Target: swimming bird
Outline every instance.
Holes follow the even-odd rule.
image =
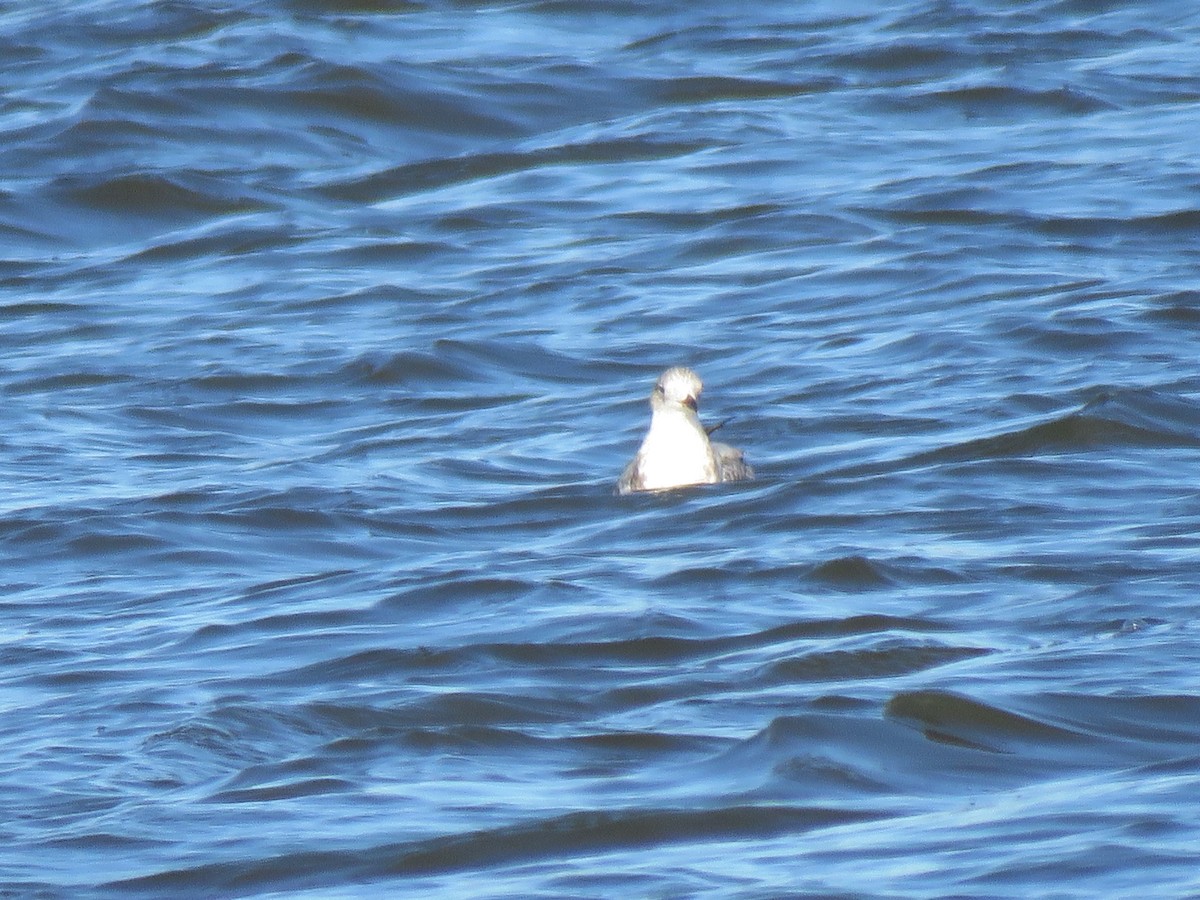
[[[650,396],[651,420],[648,431],[635,457],[626,467],[617,484],[617,493],[624,494],[641,491],[660,491],[692,485],[744,480],[755,477],[753,470],[744,460],[742,451],[725,444],[711,441],[709,435],[698,419],[697,403],[703,387],[699,376],[689,368],[677,366],[665,371],[659,378]]]

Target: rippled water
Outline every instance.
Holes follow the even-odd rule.
[[[932,895],[1178,895],[1200,892],[1200,637],[1195,610],[1200,578],[1200,166],[1197,155],[1199,14],[1185,4],[933,2],[849,11],[844,4],[457,4],[272,0],[246,2],[96,2],[0,5],[0,525],[4,626],[0,634],[0,894],[610,896]],[[641,438],[652,379],[671,363],[694,365],[707,381],[702,413],[756,465],[756,482],[617,498],[612,485]]]

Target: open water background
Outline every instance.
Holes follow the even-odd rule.
[[[1178,2],[678,3],[674,2],[98,2],[0,2],[0,894],[19,896],[477,896],[1168,896],[1200,893],[1200,11]],[[693,364],[708,383],[702,411],[759,468],[756,482],[619,499],[612,484],[641,438],[652,380],[673,363]]]

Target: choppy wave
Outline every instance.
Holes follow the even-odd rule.
[[[1002,9],[969,2],[859,11],[557,2],[449,4],[270,0],[245,6],[91,0],[66,7],[0,10],[0,399],[0,546],[3,550],[0,893],[58,895],[148,894],[794,895],[1196,893],[1195,567],[1200,449],[1193,60],[1198,15],[1182,7],[1094,8],[1051,0]],[[654,377],[670,363],[693,364],[706,380],[701,414],[752,459],[756,481],[646,496],[616,497],[612,484],[640,440]]]

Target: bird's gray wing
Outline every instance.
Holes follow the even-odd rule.
[[[754,479],[754,470],[744,461],[744,455],[742,451],[729,445],[718,442],[712,442],[712,449],[717,461],[720,480],[724,482]]]
[[[640,456],[636,456],[627,466],[624,470],[617,483],[616,492],[621,495],[637,491],[642,489],[642,480],[639,468]]]

